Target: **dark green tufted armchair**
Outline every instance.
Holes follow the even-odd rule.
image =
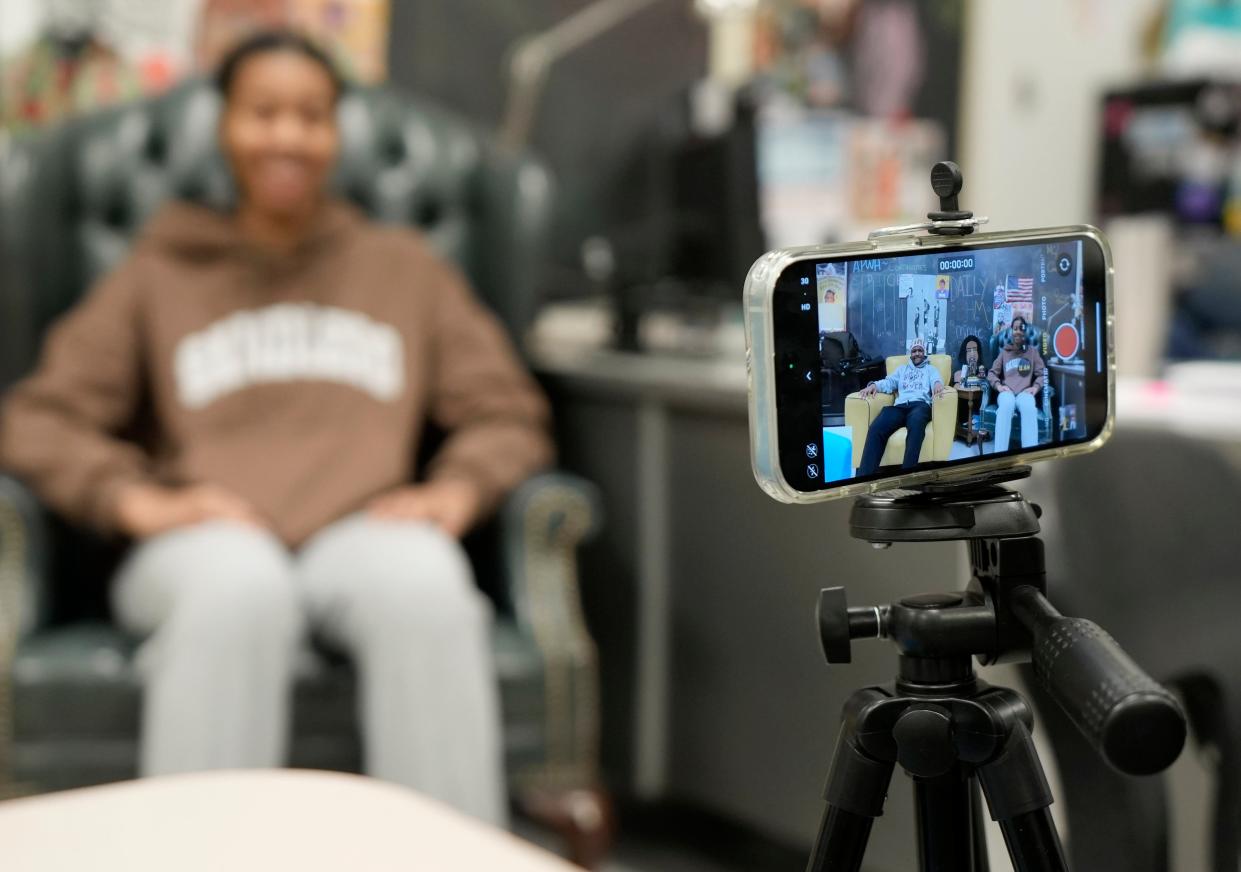
[[[30,369],[43,330],[124,254],[136,231],[164,200],[175,195],[226,208],[232,196],[230,177],[215,144],[217,97],[205,84],[190,83],[166,95],[70,123],[35,140],[10,143],[0,163],[0,388]],[[117,548],[51,519],[17,481],[0,477],[0,780],[0,792],[60,789],[134,776],[140,699],[130,657],[135,645],[108,622],[105,586]],[[529,481],[510,498],[493,527],[470,544],[480,583],[498,604],[495,650],[501,679],[509,778],[517,798],[534,793],[541,798],[597,785],[598,690],[594,646],[581,618],[574,549],[596,523],[598,501],[591,486],[566,474],[550,473]],[[344,150],[336,179],[340,191],[378,220],[418,225],[444,254],[463,266],[480,293],[519,338],[529,321],[551,194],[550,180],[538,163],[496,149],[474,129],[441,111],[385,89],[348,94],[339,107]],[[323,659],[296,688],[292,765],[355,770],[360,760],[350,665]]]

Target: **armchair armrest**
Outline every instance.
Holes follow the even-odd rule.
[[[0,475],[0,799],[17,792],[13,783],[11,761],[13,713],[12,708],[13,667],[18,641],[39,622],[44,563],[44,521],[37,501],[18,481]]]
[[[958,394],[955,388],[946,387],[940,397],[932,401],[932,425],[934,440],[932,460],[947,460],[951,453],[952,442],[955,436],[958,404]]]
[[[46,568],[46,521],[37,499],[16,479],[0,474],[0,652],[7,651],[7,646],[43,623],[45,604],[43,585]]]
[[[590,785],[598,782],[599,730],[600,725],[597,650],[584,620],[579,587],[576,547],[600,527],[601,501],[597,489],[587,481],[566,473],[551,471],[528,480],[508,499],[501,511],[501,537],[514,611],[520,629],[534,640],[543,660],[547,714],[546,766],[542,767],[542,787]]]
[[[554,471],[539,474],[526,481],[507,499],[501,511],[504,558],[510,574],[510,590],[518,622],[532,631],[544,615],[536,614],[535,609],[554,605],[559,613],[553,616],[560,623],[571,623],[580,616],[575,548],[595,533],[601,524],[601,499],[595,486],[584,479],[568,473]]]
[[[845,396],[845,424],[852,428],[853,452],[852,465],[855,470],[860,466],[868,427],[880,413],[882,409],[893,404],[896,398],[891,394],[877,393],[868,398],[862,397],[859,391]]]
[[[1052,401],[1056,395],[1056,388],[1048,383],[1038,394],[1036,399],[1039,409],[1049,414],[1051,413]]]

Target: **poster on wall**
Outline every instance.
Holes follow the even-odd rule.
[[[906,274],[899,276],[899,293],[906,298],[906,348],[915,338],[925,340],[928,355],[945,353],[945,339],[947,331],[948,297],[939,295],[938,286],[943,276]]]
[[[825,332],[845,331],[846,327],[847,307],[845,265],[836,263],[818,264],[816,271],[817,295],[819,310],[819,330]]]
[[[190,45],[199,0],[60,0],[51,2],[0,5],[0,24],[6,25],[0,36],[0,134],[22,136],[78,115],[166,89],[191,66]]]
[[[257,30],[273,28],[287,25],[287,0],[203,0],[195,41],[195,56],[198,69],[205,71],[214,69],[226,52],[246,35]]]
[[[757,169],[760,191],[760,216],[768,245],[776,248],[840,238],[851,219],[847,188],[846,146],[852,121],[844,112],[828,111],[789,112],[764,108],[760,115],[756,133]]]
[[[314,35],[333,48],[351,80],[367,83],[377,83],[386,80],[389,28],[389,0],[291,0],[290,19],[293,26]]]
[[[204,0],[198,35],[196,53],[200,69],[212,69],[227,49],[249,33],[262,28],[288,27],[305,32],[321,42],[351,80],[369,84],[381,82],[386,79],[389,29],[390,0]]]
[[[193,68],[193,42],[195,29],[201,10],[202,0],[109,0],[101,6],[103,17],[100,29],[111,43],[137,66],[146,91],[158,90],[168,87]]]
[[[780,0],[755,5],[753,92],[759,107],[757,130],[761,219],[771,248],[862,238],[877,226],[916,222],[937,205],[926,182],[930,165],[955,150],[965,9],[963,0],[865,2],[861,0]]]
[[[936,207],[935,197],[927,182],[928,169],[946,152],[944,131],[937,122],[917,119],[885,120],[862,119],[852,126],[848,143],[848,201],[852,207],[852,219],[859,224],[851,231],[853,235],[860,235],[877,225],[919,220]]]
[[[1009,274],[1006,278],[1005,286],[996,286],[993,309],[993,333],[998,334],[1010,325],[1014,317],[1021,316],[1029,323],[1033,323],[1034,315],[1034,303],[1033,298],[1034,278]]]

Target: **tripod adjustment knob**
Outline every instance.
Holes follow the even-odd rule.
[[[832,587],[821,590],[816,612],[823,652],[828,664],[851,663],[851,640],[855,638],[875,638],[885,635],[885,609],[875,607],[859,608],[848,608],[844,587]]]
[[[909,708],[896,722],[891,733],[897,745],[897,758],[900,765],[913,776],[930,778],[944,775],[957,763],[958,755],[954,740],[953,720],[950,712],[939,706],[927,705]]]
[[[817,619],[824,656],[829,664],[851,663],[851,636],[849,630],[848,611],[844,587],[832,587],[821,590],[817,608]]]

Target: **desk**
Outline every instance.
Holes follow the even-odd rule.
[[[963,549],[947,542],[910,545],[879,552],[848,535],[849,500],[802,507],[778,504],[759,491],[751,473],[744,357],[696,359],[591,351],[532,350],[533,366],[554,400],[561,466],[595,481],[603,491],[605,524],[601,537],[582,550],[581,575],[588,620],[599,647],[603,694],[605,768],[622,793],[679,800],[732,818],[791,844],[811,844],[822,809],[820,795],[845,699],[855,688],[892,679],[897,664],[892,648],[882,643],[858,643],[848,668],[825,665],[812,618],[819,588],[845,584],[851,604],[883,603],[918,591],[960,589],[967,577]],[[906,779],[896,778],[866,858],[877,868],[913,868],[916,864],[912,803]]]
[[[572,872],[578,868],[515,837],[471,819],[403,787],[349,774],[288,770],[257,770],[202,773],[139,780],[0,803],[0,850],[4,868],[26,872],[75,872],[87,868],[100,872],[190,872],[295,870],[305,872],[436,870],[442,872],[493,869],[509,872]]]

